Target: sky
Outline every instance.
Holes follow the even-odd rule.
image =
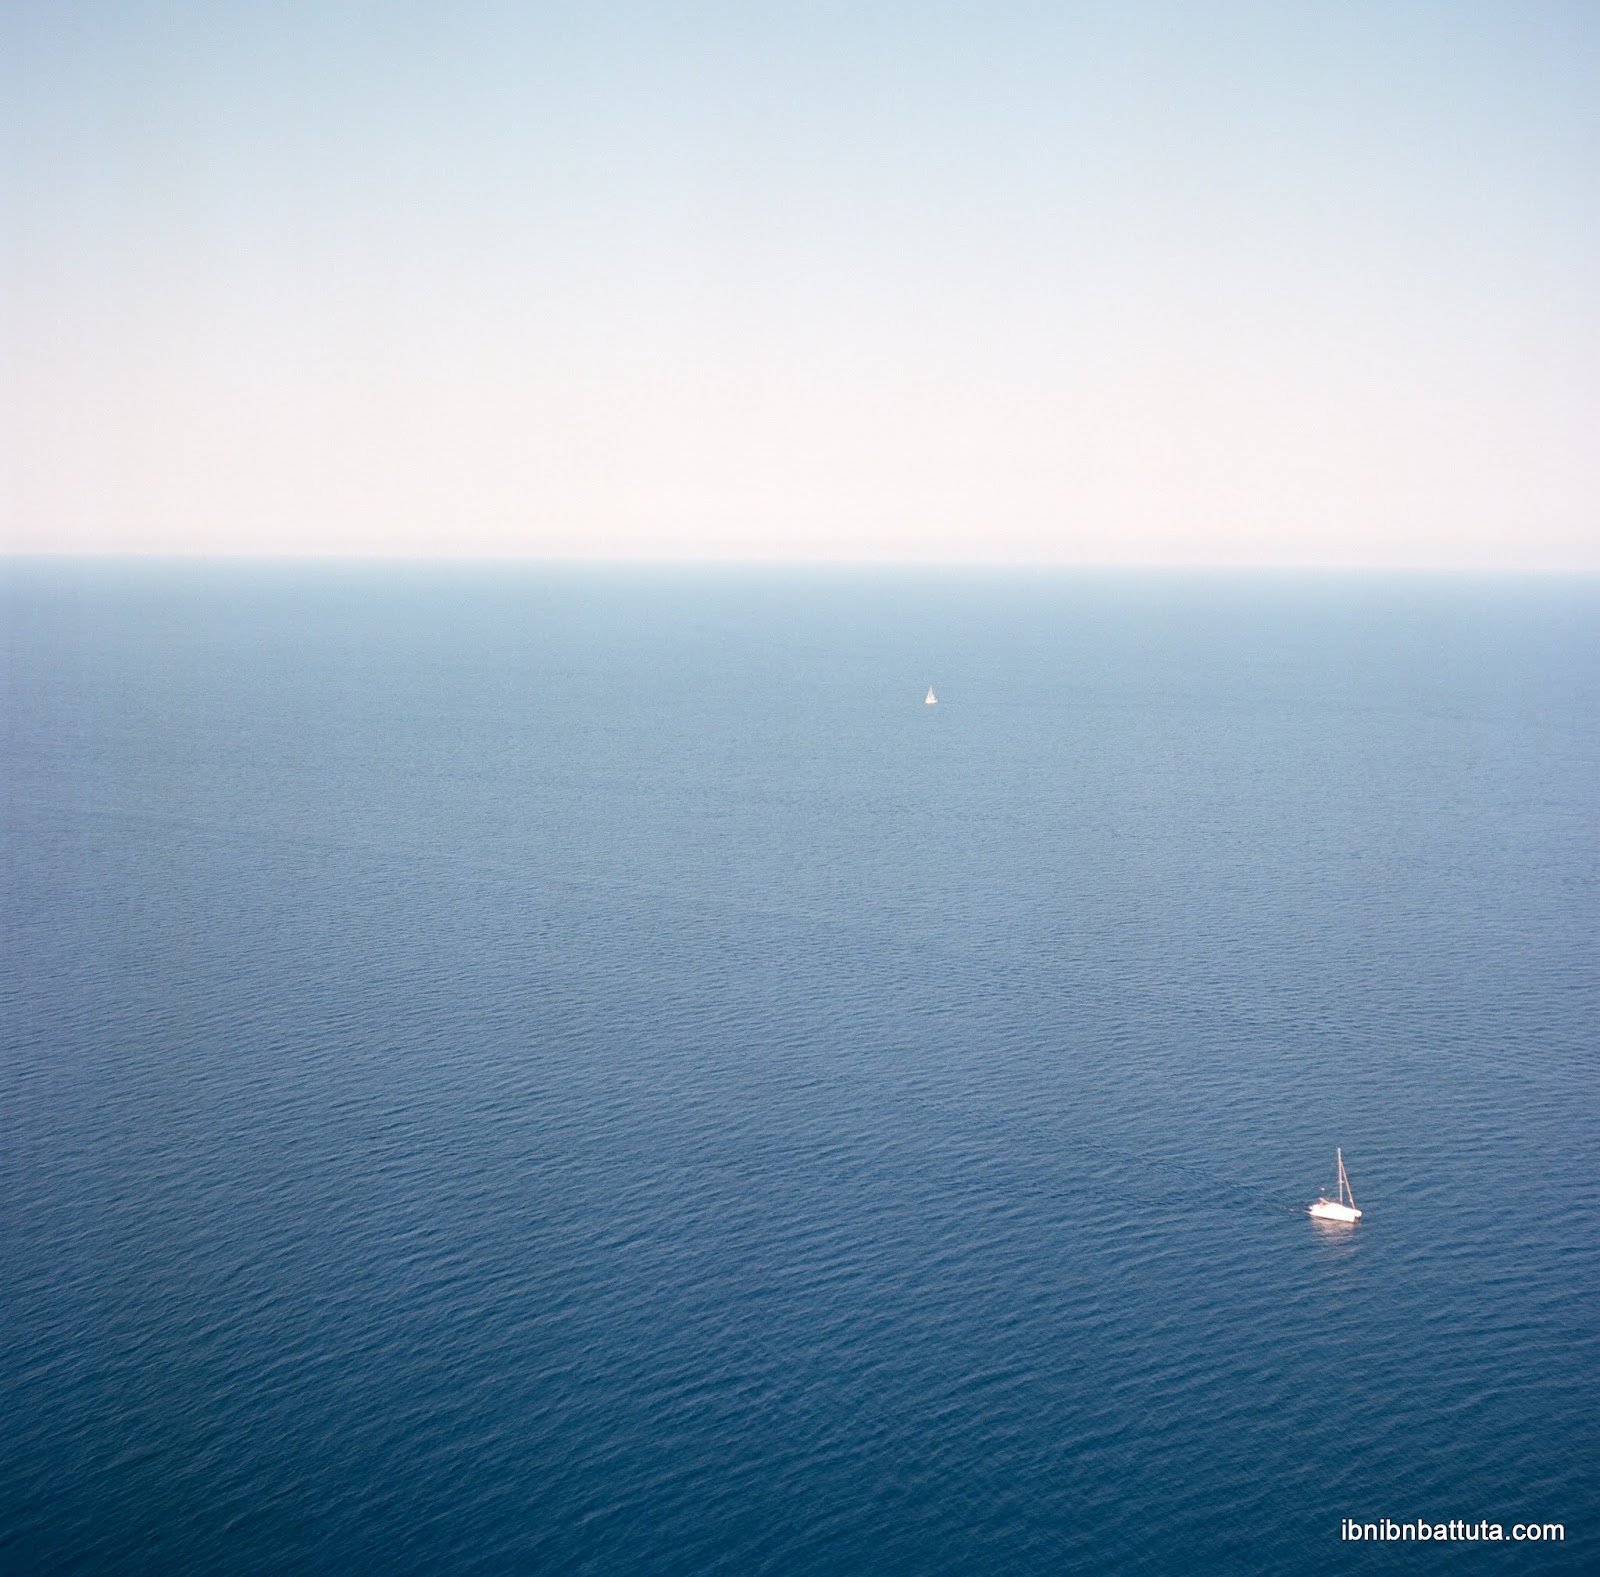
[[[1600,570],[1600,4],[1528,0],[1026,3],[548,4],[8,0],[0,9],[0,552],[415,556]]]

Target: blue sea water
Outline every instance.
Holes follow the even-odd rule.
[[[1471,1570],[1576,1571],[1600,1566],[1600,1125],[1596,1104],[1600,842],[1600,582],[1581,580],[11,563],[0,575],[4,710],[0,1112],[0,1568],[7,1572],[1197,1573],[1437,1570],[1460,1550],[1340,1542],[1341,1518],[1564,1522],[1565,1543],[1472,1549]],[[1306,1219],[1339,1144],[1366,1219],[1350,1232]]]

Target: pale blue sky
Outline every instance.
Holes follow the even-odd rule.
[[[13,551],[405,554],[1600,568],[1600,5],[1539,3],[817,4],[808,5],[214,4],[12,0],[0,9],[0,542]]]

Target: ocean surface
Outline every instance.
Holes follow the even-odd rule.
[[[21,1573],[991,1574],[1455,1571],[1461,1550],[1340,1541],[1342,1518],[1563,1522],[1565,1543],[1472,1548],[1464,1571],[1600,1570],[1600,648],[1597,580],[16,563],[0,568],[3,728],[0,1011],[0,1572]],[[1319,1228],[1304,1207],[1331,1179],[1339,1144],[1366,1219],[1353,1230]]]

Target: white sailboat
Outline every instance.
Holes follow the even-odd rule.
[[[938,704],[934,689],[930,684],[925,697],[925,705],[932,706]]]
[[[1309,1216],[1317,1219],[1345,1223],[1354,1223],[1361,1218],[1362,1212],[1355,1204],[1342,1158],[1342,1149],[1336,1148],[1337,1181],[1337,1198],[1330,1201],[1324,1194],[1308,1207]]]

